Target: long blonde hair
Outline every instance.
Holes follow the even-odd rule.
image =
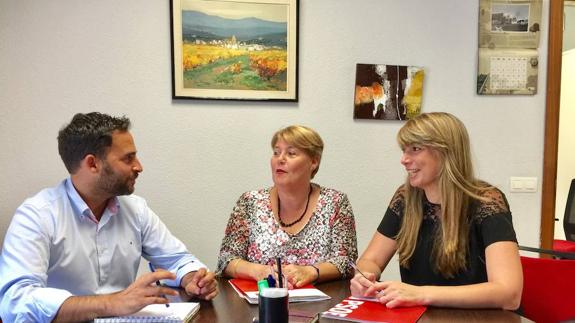
[[[491,187],[474,177],[467,130],[461,121],[449,113],[434,112],[422,114],[406,122],[397,134],[397,141],[402,149],[409,145],[418,144],[432,149],[438,157],[441,165],[438,181],[441,198],[441,205],[440,226],[434,238],[433,255],[436,270],[447,278],[451,278],[458,272],[467,267],[468,237],[469,232],[468,211],[470,204],[473,199],[484,201],[480,194]],[[405,185],[405,207],[402,225],[397,237],[399,258],[402,266],[408,268],[410,259],[414,252],[419,230],[423,219],[423,211],[422,204],[425,194],[422,189],[410,186],[408,178]]]

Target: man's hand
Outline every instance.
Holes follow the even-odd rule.
[[[66,299],[59,309],[53,322],[69,322],[90,321],[97,317],[117,316],[130,315],[151,304],[164,304],[169,302],[163,295],[178,295],[178,291],[166,287],[156,286],[155,282],[162,279],[168,279],[173,280],[177,276],[167,271],[158,271],[153,273],[148,273],[141,276],[124,290],[112,294],[88,296],[73,296]]]
[[[204,268],[202,268],[197,271],[188,273],[183,277],[181,281],[181,285],[185,290],[188,295],[193,297],[197,297],[204,300],[210,300],[216,297],[219,291],[218,290],[217,282],[215,276],[213,272],[209,272]]]
[[[167,279],[172,280],[177,278],[174,273],[162,270],[155,271],[157,272],[143,274],[126,289],[116,293],[110,294],[108,298],[107,311],[108,314],[114,316],[128,315],[136,312],[148,305],[153,304],[164,304],[170,302],[163,295],[178,295],[177,291],[168,287],[156,286],[156,281]]]

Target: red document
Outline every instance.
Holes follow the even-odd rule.
[[[355,322],[385,322],[392,323],[399,322],[403,323],[416,322],[426,310],[426,306],[419,306],[390,309],[381,303],[363,299],[357,299],[353,297],[349,297],[322,314],[322,317],[333,319]]]

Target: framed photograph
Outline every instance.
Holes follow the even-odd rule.
[[[527,3],[517,3],[513,4],[505,3],[500,4],[492,3],[491,8],[491,32],[528,32],[530,5]]]
[[[171,0],[172,86],[172,98],[177,99],[208,99],[294,101],[298,101],[298,0]]]
[[[540,33],[542,6],[542,0],[479,0],[479,48],[499,49],[506,48],[525,48],[534,49],[538,48]]]
[[[404,120],[413,118],[421,113],[421,108],[423,88],[423,82],[425,73],[423,67],[377,64],[356,64],[356,76],[354,102],[354,119],[399,120]]]

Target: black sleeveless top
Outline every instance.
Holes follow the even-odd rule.
[[[441,206],[430,202],[425,199],[422,201],[424,214],[422,224],[420,228],[414,253],[411,258],[409,268],[400,267],[401,278],[403,282],[414,285],[427,285],[450,286],[474,284],[488,281],[485,262],[485,248],[496,241],[512,241],[517,242],[508,203],[503,193],[494,187],[481,195],[488,198],[488,202],[474,200],[469,208],[469,242],[467,258],[467,268],[459,272],[452,278],[447,279],[436,270],[432,256],[432,250],[434,242],[434,233],[440,225]],[[395,193],[385,214],[378,228],[378,232],[392,239],[396,237],[400,229],[405,206],[404,192],[406,192],[403,185]]]

